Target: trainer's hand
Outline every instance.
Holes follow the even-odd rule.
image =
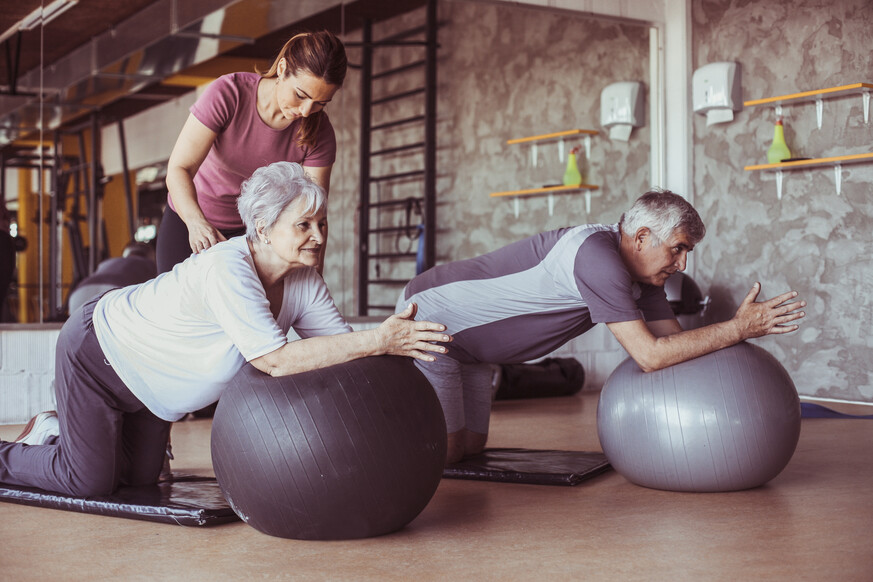
[[[226,237],[217,229],[204,219],[202,220],[191,221],[186,224],[189,232],[189,243],[192,251],[194,254],[204,251],[219,242],[226,240]]]
[[[733,319],[738,326],[743,339],[753,338],[771,334],[781,334],[796,331],[800,325],[788,323],[804,317],[805,313],[798,310],[806,306],[806,301],[790,301],[798,296],[796,291],[787,292],[765,301],[757,302],[756,300],[761,290],[761,284],[756,282],[739,307]]]
[[[415,321],[414,318],[418,308],[413,302],[402,312],[391,316],[382,323],[375,331],[381,347],[381,352],[385,354],[407,356],[426,361],[434,361],[435,357],[425,352],[445,353],[447,348],[432,342],[451,342],[451,336],[443,333],[447,329],[444,325],[427,321]]]

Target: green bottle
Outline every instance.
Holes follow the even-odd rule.
[[[577,165],[576,148],[568,155],[567,167],[563,176],[563,184],[566,186],[577,186],[582,184],[582,177]]]
[[[773,141],[767,153],[768,163],[775,164],[791,158],[791,153],[785,141],[783,122],[780,117],[776,122],[774,130],[774,136]]]

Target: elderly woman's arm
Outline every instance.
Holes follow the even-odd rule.
[[[290,342],[275,351],[254,359],[250,363],[258,369],[273,376],[283,376],[326,367],[364,357],[380,355],[396,355],[407,356],[427,361],[433,361],[434,357],[426,352],[446,353],[446,348],[431,342],[450,342],[452,337],[444,333],[445,325],[426,321],[414,321],[416,306],[412,303],[405,311],[389,317],[377,329],[333,335],[313,337]]]

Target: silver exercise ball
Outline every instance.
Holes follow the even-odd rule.
[[[788,463],[794,453],[800,434],[800,403],[793,381],[780,363],[763,348],[743,342],[734,346],[655,372],[644,373],[632,359],[627,359],[611,374],[603,388],[597,411],[598,434],[604,453],[616,471],[635,484],[656,489],[696,492],[733,491],[757,487],[776,477]]]

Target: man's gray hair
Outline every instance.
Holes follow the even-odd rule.
[[[623,214],[619,222],[621,230],[625,235],[633,237],[640,228],[644,227],[648,228],[653,236],[653,245],[657,246],[668,239],[677,230],[683,232],[688,238],[692,245],[696,245],[704,237],[706,229],[698,213],[689,202],[682,197],[668,190],[656,191],[652,190],[639,197],[628,211]]]
[[[257,227],[259,222],[263,221],[264,229],[268,231],[272,228],[283,211],[292,203],[301,198],[307,202],[304,212],[309,213],[318,211],[326,206],[327,198],[324,190],[307,175],[299,163],[279,161],[257,169],[250,178],[243,182],[237,204],[241,219],[246,227],[246,236],[253,241],[257,238]]]

